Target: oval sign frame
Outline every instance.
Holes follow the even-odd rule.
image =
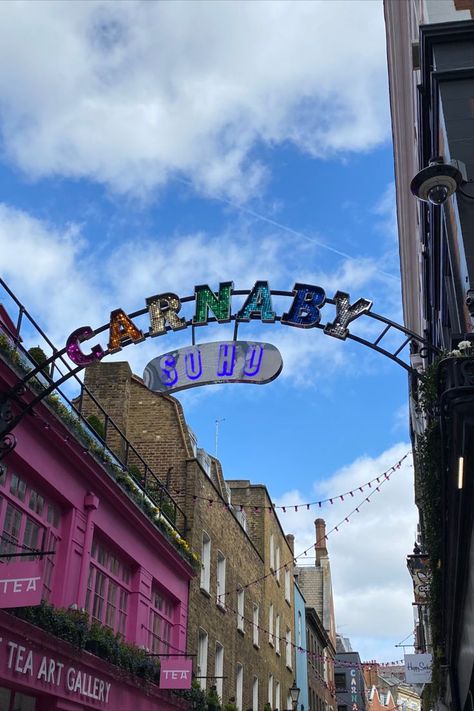
[[[164,392],[171,393],[190,388],[213,384],[234,383],[267,384],[279,376],[283,367],[282,355],[273,344],[254,341],[219,341],[198,344],[177,349],[153,358],[145,367],[143,377],[146,387],[154,392]]]

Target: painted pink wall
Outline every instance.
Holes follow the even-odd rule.
[[[185,652],[189,581],[193,574],[191,567],[109,476],[44,405],[35,407],[36,417],[26,416],[15,430],[18,445],[4,460],[8,468],[39,487],[49,499],[55,501],[62,509],[61,532],[62,540],[56,557],[51,602],[59,607],[84,606],[93,530],[97,531],[116,546],[121,554],[134,568],[133,593],[130,597],[130,608],[135,607],[135,614],[128,617],[126,639],[139,645],[146,644],[151,586],[153,578],[176,599],[178,606],[171,644]],[[7,388],[6,380],[11,380],[11,372],[0,359],[0,391]],[[133,605],[132,598],[136,598],[137,604]]]

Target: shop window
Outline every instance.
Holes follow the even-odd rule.
[[[36,711],[36,699],[32,696],[19,692],[14,692],[9,689],[0,686],[0,711]]]
[[[149,630],[148,647],[151,652],[167,654],[173,651],[171,648],[171,639],[177,604],[157,586],[153,586],[149,617]]]
[[[18,475],[13,473],[11,477],[10,484],[10,493],[21,501],[24,501],[25,499],[27,485],[25,480],[20,478]]]
[[[97,621],[109,627],[116,633],[126,636],[126,628],[131,574],[130,567],[125,563],[100,540],[94,539],[92,548],[86,596],[85,607],[92,619]]]
[[[60,541],[61,512],[59,507],[48,499],[36,486],[30,485],[26,478],[21,477],[4,466],[0,466],[0,488],[3,494],[0,498],[0,555],[26,553],[31,549],[32,555],[14,556],[2,559],[6,563],[13,561],[17,562],[34,560],[38,558],[36,551],[48,551],[48,555],[43,556],[43,599],[49,599],[52,587],[55,561],[55,554]]]

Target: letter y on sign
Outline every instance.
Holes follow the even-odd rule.
[[[336,309],[336,318],[332,322],[327,324],[324,328],[324,333],[340,339],[345,340],[349,333],[348,324],[364,314],[370,311],[373,302],[366,299],[362,298],[357,301],[352,305],[350,303],[350,297],[348,293],[338,291],[335,295]]]

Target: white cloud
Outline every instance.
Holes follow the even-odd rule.
[[[338,501],[308,510],[304,506],[279,514],[284,530],[295,534],[295,553],[299,554],[315,542],[313,519],[324,517],[329,535],[327,544],[331,561],[335,606],[336,623],[344,635],[350,637],[363,658],[376,658],[380,661],[389,661],[401,658],[393,646],[413,629],[412,598],[412,585],[405,563],[406,555],[412,551],[416,528],[416,509],[413,502],[413,471],[409,457],[376,492],[376,483],[360,492],[344,497],[344,502]],[[275,503],[296,505],[338,495],[354,489],[387,471],[411,449],[407,443],[398,443],[376,457],[363,456],[321,481],[315,482],[313,491],[292,491],[282,494]],[[310,552],[300,558],[300,564],[314,564]],[[360,506],[360,512],[349,515],[368,495],[371,501]],[[339,530],[330,532],[337,525]]]
[[[267,167],[254,157],[259,144],[273,145],[289,141],[312,156],[325,157],[369,150],[388,138],[389,130],[382,3],[365,0],[355,3],[332,1],[253,3],[232,2],[114,3],[98,1],[90,2],[4,3],[0,9],[0,123],[6,155],[30,176],[59,175],[88,178],[104,183],[114,190],[142,194],[165,183],[171,176],[185,176],[200,192],[243,200],[258,192],[267,177]]]
[[[233,279],[236,289],[250,289],[257,279],[267,278],[272,288],[292,289],[296,273],[300,280],[323,286],[331,297],[338,286],[351,290],[355,299],[372,283],[375,289],[376,260],[346,260],[334,274],[308,271],[300,276],[298,266],[311,260],[318,247],[305,242],[286,243],[270,231],[258,236],[250,226],[241,223],[215,235],[203,233],[175,235],[172,243],[158,233],[146,238],[131,238],[129,242],[109,247],[99,255],[90,254],[86,226],[71,224],[55,226],[0,202],[0,268],[3,276],[30,312],[41,324],[56,345],[61,347],[72,330],[82,325],[97,327],[107,322],[111,310],[120,307],[129,313],[145,307],[145,297],[172,290],[182,297],[193,294],[193,284],[206,283],[217,289],[219,282]],[[322,388],[336,372],[353,375],[373,372],[371,352],[361,353],[359,348],[326,336],[318,330],[263,325],[254,321],[240,326],[239,337],[250,339],[254,338],[273,342],[281,351],[285,362],[282,377],[289,379],[297,386]],[[136,373],[141,373],[148,360],[158,353],[189,344],[190,332],[151,341],[116,355],[114,359],[128,359]],[[197,341],[232,339],[233,327],[219,326],[218,333],[211,326],[196,330]],[[288,297],[275,297],[273,307],[281,315],[290,304]],[[327,305],[322,313],[322,323],[334,318],[334,308]],[[238,310],[245,298],[234,296],[233,313]],[[193,304],[183,307],[183,313],[190,319]],[[148,328],[146,315],[136,323],[144,329]],[[354,322],[359,330],[370,329],[370,325]],[[378,282],[378,293],[383,296],[384,280]],[[107,336],[105,332],[100,338],[101,346],[106,347]]]

